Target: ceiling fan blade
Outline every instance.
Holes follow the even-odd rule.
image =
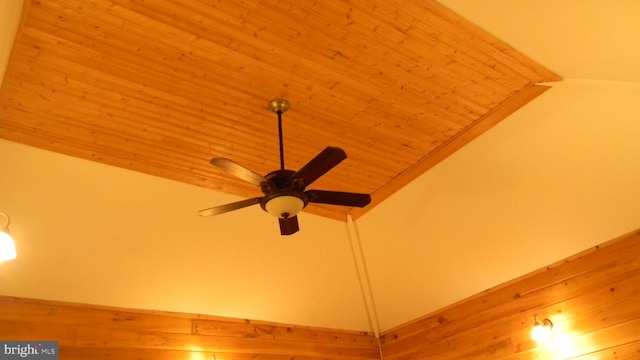
[[[280,227],[281,235],[290,235],[295,233],[299,231],[299,226],[297,218],[297,216],[292,216],[294,217],[283,218],[279,218],[279,223]]]
[[[267,181],[264,177],[227,158],[214,158],[210,160],[211,164],[239,178],[257,186],[261,186],[261,183]]]
[[[309,202],[316,203],[320,203],[336,205],[358,207],[363,207],[367,205],[371,202],[371,198],[369,194],[345,192],[318,190],[309,190],[304,192],[309,197]]]
[[[253,205],[257,204],[261,201],[261,197],[255,197],[257,198],[252,198],[231,203],[210,208],[201,210],[197,213],[201,216],[211,216],[220,214],[236,210]]]
[[[343,160],[347,158],[346,153],[341,148],[335,147],[327,147],[292,176],[292,179],[301,179],[305,187],[309,185],[314,181],[338,164]]]

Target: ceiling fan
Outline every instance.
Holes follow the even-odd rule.
[[[200,216],[210,216],[224,213],[257,204],[265,211],[278,217],[281,235],[290,235],[299,231],[297,215],[308,203],[319,203],[355,207],[364,207],[370,203],[371,199],[369,194],[320,190],[305,190],[305,188],[334,167],[347,157],[345,152],[341,148],[329,146],[296,172],[284,168],[284,152],[282,128],[282,114],[289,109],[289,102],[284,99],[277,99],[270,102],[269,109],[277,114],[278,120],[280,159],[280,169],[262,176],[227,158],[213,158],[209,163],[243,180],[260,187],[265,196],[252,198],[210,208],[199,211]]]

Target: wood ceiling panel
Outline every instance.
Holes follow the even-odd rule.
[[[559,78],[434,2],[382,1],[361,3],[343,2],[245,2],[172,1],[152,2],[115,0],[27,0],[22,21],[0,95],[0,136],[13,141],[247,197],[261,194],[258,189],[212,167],[207,161],[212,157],[227,157],[265,175],[279,166],[276,117],[266,109],[270,100],[283,97],[291,101],[291,110],[284,115],[285,157],[287,168],[298,169],[328,145],[342,147],[350,157],[315,183],[314,188],[372,193],[373,202],[367,209],[351,212],[357,217],[542,92],[534,84]],[[342,220],[353,209],[316,205],[306,208],[310,212]]]

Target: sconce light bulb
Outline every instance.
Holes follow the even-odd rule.
[[[531,337],[534,341],[539,342],[545,342],[549,340],[552,334],[552,330],[553,324],[549,319],[545,319],[540,322],[536,321],[533,328],[531,332]]]
[[[6,229],[0,229],[0,262],[7,261],[15,259],[17,255],[16,252],[15,244],[12,238]]]
[[[6,224],[4,227],[0,227],[0,262],[11,260],[15,259],[17,255],[14,241],[10,234],[9,229],[10,219],[7,213],[0,211],[0,215],[6,219]]]

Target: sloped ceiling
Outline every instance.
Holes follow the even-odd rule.
[[[312,204],[305,211],[343,220],[346,214],[361,215],[438,161],[546,89],[535,84],[560,78],[436,3],[327,3],[267,2],[218,4],[173,2],[146,3],[108,0],[87,2],[71,1],[28,1],[0,95],[5,139],[99,162],[246,197],[260,196],[260,188],[210,166],[211,157],[228,157],[262,175],[278,168],[279,153],[276,116],[265,108],[274,97],[288,98],[292,108],[284,114],[284,167],[297,170],[328,145],[346,148],[350,158],[312,184],[313,188],[365,193],[373,195],[373,204],[358,212],[347,207]]]
[[[640,49],[629,45],[640,36],[640,28],[635,21],[640,13],[640,4],[634,1],[563,2],[535,1],[524,4],[501,0],[483,2],[447,0],[441,3],[565,79],[512,115],[358,217],[354,224],[308,213],[300,215],[302,231],[291,237],[279,237],[274,220],[255,207],[207,220],[195,215],[201,208],[240,199],[230,194],[35,148],[2,139],[1,143],[0,209],[11,214],[11,229],[18,246],[19,259],[0,264],[0,293],[10,295],[119,306],[202,313],[346,329],[383,331],[639,227],[640,205],[640,141]],[[16,23],[20,6],[7,5],[5,24]],[[2,43],[7,49],[14,33],[8,26]]]

